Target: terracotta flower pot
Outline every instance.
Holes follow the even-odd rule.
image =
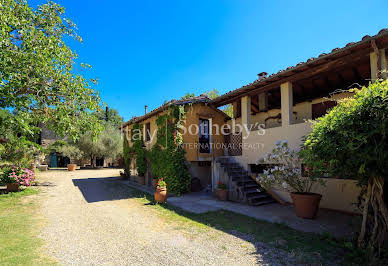
[[[296,214],[298,217],[310,219],[314,219],[316,216],[319,208],[319,204],[322,197],[322,195],[314,193],[290,193],[292,199],[295,207]]]
[[[138,176],[137,180],[138,182],[138,184],[143,185],[145,185],[145,177],[143,176]]]
[[[7,184],[7,192],[15,192],[19,191],[19,185],[20,187],[19,183],[9,183],[11,184]]]
[[[164,188],[157,187],[155,193],[154,192],[154,197],[155,201],[159,203],[163,203],[167,201],[167,190],[168,189]]]
[[[68,171],[75,171],[77,166],[77,164],[67,164]]]
[[[228,200],[228,190],[226,189],[217,189],[217,193],[218,199],[224,201]]]

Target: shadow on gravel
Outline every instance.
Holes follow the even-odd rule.
[[[256,256],[258,265],[302,265],[335,265],[343,254],[343,250],[341,247],[341,241],[325,235],[320,235],[312,233],[303,233],[293,229],[283,224],[273,223],[259,220],[239,214],[228,211],[221,210],[198,214],[185,211],[177,207],[166,204],[155,204],[152,195],[132,188],[117,182],[121,177],[104,177],[98,178],[73,179],[73,184],[78,187],[87,202],[89,203],[127,199],[135,199],[140,200],[143,204],[149,208],[156,208],[167,220],[176,224],[176,228],[192,231],[191,227],[196,228],[201,231],[209,227],[219,230],[254,244],[256,250],[252,255]]]
[[[116,185],[112,186],[112,182],[121,179],[118,177],[104,177],[102,178],[96,178],[72,179],[74,186],[78,187],[86,201],[89,203],[105,201],[119,200],[128,198],[131,196],[127,193],[123,193],[122,189],[120,190]]]
[[[176,223],[175,228],[192,231],[189,227],[197,227],[201,232],[204,226],[213,228],[251,243],[255,246],[255,251],[251,254],[256,256],[258,265],[337,265],[344,253],[341,240],[334,239],[332,236],[301,232],[291,228],[284,224],[276,223],[272,223],[229,211],[223,210],[211,211],[199,214],[186,211],[167,203],[161,204],[155,203],[152,195],[137,190],[133,190],[131,198],[136,198],[142,201],[145,206],[158,209],[162,212],[161,215],[172,222]]]

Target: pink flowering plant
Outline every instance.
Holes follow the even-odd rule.
[[[269,189],[275,186],[282,187],[290,192],[305,193],[311,192],[312,186],[318,182],[322,185],[325,185],[324,181],[313,176],[302,177],[301,166],[301,161],[299,153],[289,148],[287,140],[275,142],[275,147],[271,152],[266,154],[264,158],[257,163],[267,164],[269,165],[268,169],[264,170],[263,174],[259,174],[256,179],[265,189]]]
[[[35,182],[35,176],[34,172],[26,168],[23,168],[14,167],[10,168],[4,169],[3,173],[0,176],[0,183],[4,184],[8,184],[17,183],[20,185],[26,186],[30,186],[34,184]]]

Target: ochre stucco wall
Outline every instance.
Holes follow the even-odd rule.
[[[197,103],[192,105],[188,105],[185,107],[186,115],[184,126],[188,129],[190,125],[194,125],[199,126],[199,119],[202,118],[211,120],[212,125],[218,125],[220,128],[224,123],[225,116],[222,112],[201,103]],[[184,146],[186,151],[186,159],[189,161],[210,160],[214,156],[222,156],[223,152],[222,148],[219,149],[213,148],[210,153],[199,153],[199,149],[198,145],[199,139],[199,135],[197,134],[191,135],[188,130],[187,130],[183,137]],[[145,143],[146,149],[149,151],[156,142],[157,138],[157,129],[156,120],[158,116],[163,113],[159,113],[139,123],[143,131],[143,136],[145,136],[145,124],[150,123],[151,133],[151,141]],[[211,142],[216,146],[220,146],[224,142],[224,138],[222,134],[215,134],[211,136]],[[130,131],[132,129],[133,125],[125,126],[125,130]],[[192,132],[195,132],[194,126]],[[129,144],[131,147],[131,143],[129,139]],[[211,127],[214,129],[216,127]]]
[[[199,103],[191,106],[187,106],[185,128],[186,126],[187,130],[190,125],[199,125],[199,119],[202,118],[211,120],[212,124],[212,130],[211,141],[213,146],[210,153],[199,153],[199,149],[198,145],[199,139],[199,134],[190,134],[188,130],[183,136],[183,141],[186,146],[186,157],[188,161],[209,160],[214,156],[223,156],[223,150],[221,146],[224,142],[224,137],[221,133],[217,134],[215,131],[216,125],[220,128],[225,122],[225,115],[220,111],[218,111],[204,104]],[[192,132],[194,133],[194,127]]]

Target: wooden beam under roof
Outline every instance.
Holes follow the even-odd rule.
[[[286,70],[279,72],[263,82],[254,82],[234,91],[228,93],[224,96],[226,97],[220,96],[220,101],[214,100],[212,105],[219,106],[225,105],[236,99],[250,94],[251,93],[258,93],[258,91],[265,91],[278,86],[282,83],[288,81],[293,82],[299,79],[307,78],[305,77],[318,74],[321,72],[327,71],[326,67],[333,68],[337,65],[341,65],[341,61],[353,60],[365,54],[369,54],[373,50],[370,44],[370,37],[358,43],[353,44],[339,50],[338,54],[334,50],[328,54],[314,59],[309,62],[299,64],[294,67],[295,69]],[[381,36],[378,37],[381,39],[376,39],[376,42],[379,49],[388,49],[388,34],[385,33]],[[288,77],[284,77],[292,71],[295,74]],[[342,62],[342,66],[346,64],[346,62]]]

